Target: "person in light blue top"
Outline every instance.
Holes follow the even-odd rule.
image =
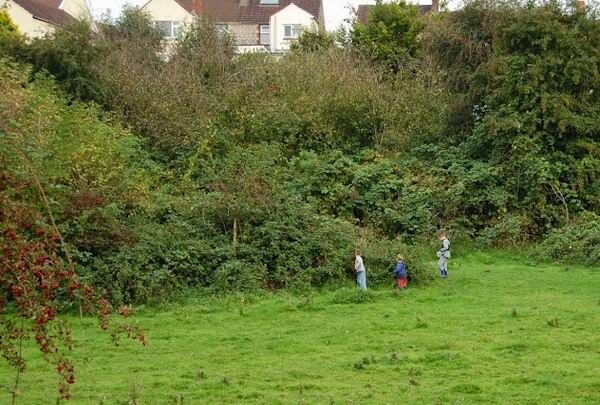
[[[451,256],[451,245],[449,240],[445,231],[440,231],[438,234],[438,238],[441,242],[441,247],[437,254],[439,259],[438,264],[441,278],[448,278],[448,261]]]
[[[355,249],[355,268],[357,280],[358,288],[363,290],[367,290],[366,277],[366,270],[360,249]]]

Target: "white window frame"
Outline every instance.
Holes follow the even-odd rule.
[[[259,44],[264,45],[269,45],[270,43],[270,36],[271,34],[270,25],[260,25],[259,28]]]
[[[165,38],[172,39],[177,38],[180,33],[181,22],[177,21],[171,21],[161,20],[159,21],[154,21],[154,24],[156,28],[160,30],[164,35],[165,33]],[[168,33],[164,31],[163,30],[160,26],[162,24],[168,24]]]
[[[181,25],[179,21],[171,21],[171,32],[172,34],[171,38],[177,38],[180,34],[180,29]]]
[[[290,40],[295,39],[297,39],[303,31],[303,26],[300,24],[284,24],[283,27],[284,35],[284,39]],[[290,35],[287,35],[286,31],[287,31],[288,27],[290,31]]]
[[[279,0],[260,0],[259,5],[279,5]]]

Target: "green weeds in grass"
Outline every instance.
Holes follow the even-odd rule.
[[[370,290],[364,290],[348,288],[342,288],[334,293],[332,303],[337,304],[359,304],[373,302],[375,299],[375,294]]]

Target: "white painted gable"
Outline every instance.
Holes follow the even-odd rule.
[[[34,38],[41,37],[47,34],[54,32],[54,26],[51,24],[41,20],[37,19],[28,11],[13,1],[11,0],[4,2],[0,0],[0,5],[5,7],[11,19],[18,27],[20,32],[29,38]]]
[[[270,20],[271,38],[271,51],[278,52],[289,50],[290,43],[294,40],[286,35],[286,26],[299,26],[302,30],[313,29],[318,29],[318,25],[313,15],[291,2],[291,4],[271,16]]]
[[[91,9],[88,4],[86,0],[63,0],[59,6],[59,8],[63,10],[70,15],[77,19],[87,21],[92,21]]]
[[[150,0],[141,8],[144,12],[148,13],[153,21],[176,21],[182,23],[187,23],[192,20],[193,16],[186,10],[175,0]]]

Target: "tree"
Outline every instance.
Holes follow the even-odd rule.
[[[206,18],[198,17],[183,31],[177,40],[172,62],[182,64],[189,74],[194,74],[195,77],[207,84],[221,83],[224,79],[235,53],[234,44],[234,38],[226,31],[220,29],[213,20]]]
[[[24,61],[32,65],[34,74],[40,71],[46,71],[52,74],[58,81],[63,89],[77,99],[101,101],[104,97],[102,84],[100,84],[94,69],[94,63],[103,56],[101,49],[95,45],[92,32],[88,22],[78,21],[64,27],[57,28],[52,34],[48,34],[44,37],[34,39],[24,50]]]
[[[0,36],[6,35],[15,36],[19,36],[20,34],[18,27],[12,20],[8,12],[5,8],[0,8]]]
[[[234,255],[237,253],[238,235],[241,223],[245,221],[249,223],[253,222],[258,214],[268,208],[273,203],[271,199],[272,185],[272,168],[280,153],[276,148],[267,146],[257,146],[253,147],[236,147],[231,150],[224,159],[221,159],[217,167],[211,169],[209,188],[214,198],[217,216],[221,218],[221,222],[230,226],[232,244]]]
[[[13,21],[5,8],[0,7],[0,55],[9,55],[13,57],[20,55],[23,49],[25,44],[23,36],[21,36],[17,25]]]
[[[164,36],[160,30],[155,26],[149,14],[143,11],[138,7],[125,5],[121,13],[118,18],[113,19],[109,16],[105,17],[101,25],[102,28],[101,33],[103,37],[112,43],[120,44],[125,46],[128,44],[142,42],[149,52],[160,52]]]
[[[317,52],[329,49],[335,45],[335,36],[329,33],[320,31],[312,31],[308,30],[303,32],[302,32],[299,38],[291,44],[291,50],[295,52]]]
[[[368,22],[364,24],[357,20],[354,21],[350,33],[350,45],[373,60],[386,66],[393,72],[397,72],[417,57],[419,50],[419,35],[425,24],[420,16],[418,6],[407,4],[404,0],[385,3],[380,0],[370,9]]]

